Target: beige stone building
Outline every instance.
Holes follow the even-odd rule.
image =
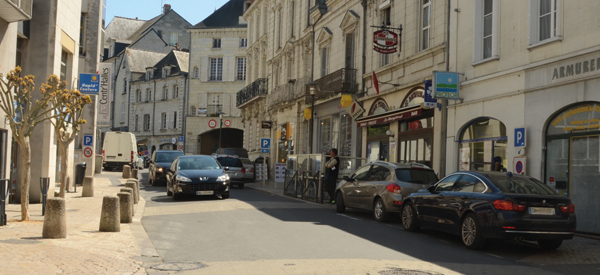
[[[240,110],[235,107],[235,95],[244,85],[246,77],[247,24],[242,15],[244,9],[243,0],[231,0],[205,19],[188,30],[191,37],[189,69],[190,69],[189,86],[186,110],[185,137],[185,152],[191,154],[211,154],[218,148],[241,148],[244,135]]]

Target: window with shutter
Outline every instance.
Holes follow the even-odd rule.
[[[348,69],[353,69],[354,67],[354,34],[352,33],[348,33],[350,34],[346,34],[346,38],[345,61],[345,68]]]

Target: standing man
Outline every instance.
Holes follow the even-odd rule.
[[[335,194],[336,184],[339,172],[340,160],[337,155],[338,151],[336,148],[332,148],[329,152],[331,159],[326,163],[326,167],[325,182],[327,183],[329,198],[330,196],[330,203],[335,203]]]

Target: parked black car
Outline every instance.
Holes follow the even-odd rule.
[[[172,150],[161,150],[159,151],[154,151],[151,156],[150,161],[148,173],[149,183],[153,186],[155,186],[162,183],[166,183],[166,173],[165,169],[170,167],[174,160],[178,157],[184,155],[184,153],[180,151]]]
[[[167,195],[172,196],[175,201],[183,194],[198,195],[220,195],[222,199],[227,199],[230,195],[229,191],[230,187],[229,177],[226,172],[227,169],[220,165],[212,156],[196,155],[190,155],[186,156],[181,156],[177,158],[166,172],[167,184]]]
[[[420,226],[460,235],[462,242],[467,248],[478,249],[484,247],[487,239],[507,239],[512,238],[535,241],[544,249],[557,249],[565,239],[572,239],[576,228],[575,207],[569,198],[561,196],[538,180],[528,176],[513,174],[509,172],[457,172],[449,175],[428,189],[413,193],[404,200],[401,214],[403,227],[409,231],[416,231]]]

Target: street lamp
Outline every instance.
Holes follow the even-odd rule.
[[[216,114],[218,114],[220,119],[219,137],[219,148],[223,148],[221,146],[222,134],[222,130],[223,120],[222,122],[224,112],[220,111]]]
[[[314,121],[314,116],[315,112],[314,110],[315,96],[318,90],[318,86],[316,82],[313,81],[308,84],[309,88],[309,90],[312,100],[311,108],[310,125],[309,148],[309,153],[312,153],[313,145],[313,141]]]

